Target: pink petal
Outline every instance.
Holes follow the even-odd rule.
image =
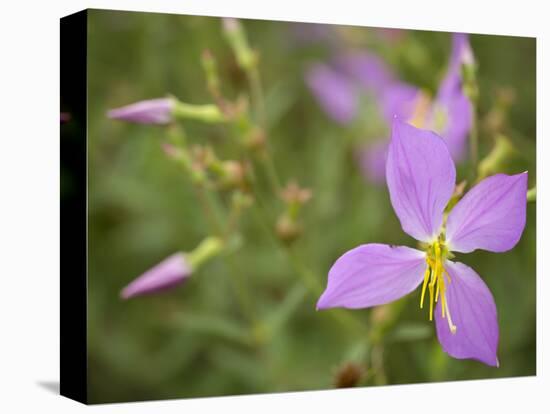
[[[451,71],[442,82],[429,119],[429,123],[430,127],[443,137],[454,160],[458,162],[464,159],[467,146],[468,138],[471,128],[473,115],[471,102],[463,92],[462,83],[460,72]],[[437,118],[443,114],[444,124],[440,126]]]
[[[357,109],[357,94],[352,84],[345,75],[325,64],[316,64],[311,66],[306,74],[306,80],[307,84],[315,96],[320,105],[327,114],[335,121],[341,124],[347,124],[353,121],[356,115]]]
[[[170,256],[143,274],[133,281],[122,290],[121,295],[122,299],[128,299],[132,297],[155,293],[166,290],[176,286],[183,282],[191,275],[192,271],[191,267],[187,262],[184,253],[177,253]]]
[[[439,234],[443,219],[443,212],[453,192],[455,184],[455,167],[445,143],[442,138],[430,131],[418,129],[395,118],[392,129],[392,137],[388,153],[386,165],[386,178],[392,204],[404,231],[419,241],[431,242]]]
[[[417,287],[423,279],[424,271],[426,267],[425,254],[420,251],[406,247],[397,247],[381,244],[366,244],[353,249],[347,252],[338,259],[329,271],[327,287],[317,303],[317,309],[324,309],[334,307],[357,308],[364,308],[384,304],[395,300],[409,293]]]
[[[452,333],[447,319],[441,316],[442,300],[438,302],[434,315],[438,339],[446,353],[457,359],[475,359],[491,366],[498,366],[497,350],[499,337],[499,332],[496,307],[492,294],[487,286],[474,270],[464,264],[447,261],[446,268],[450,275],[452,281],[446,285],[446,300],[453,324],[456,326],[456,332]]]
[[[384,184],[385,180],[386,158],[387,157],[388,145],[387,141],[378,141],[360,149],[358,155],[359,166],[364,177],[370,182],[377,184]]]
[[[172,122],[172,113],[175,103],[172,98],[156,98],[158,99],[153,99],[141,101],[119,108],[109,110],[107,116],[112,119],[116,119],[134,123],[147,124],[166,124]]]
[[[519,240],[524,229],[526,218],[526,212],[527,172],[511,176],[503,174],[499,174],[486,178],[474,187],[458,202],[449,215],[447,222],[446,238],[451,250],[466,253],[478,249],[482,249],[495,252],[501,252],[509,250],[515,246]]]

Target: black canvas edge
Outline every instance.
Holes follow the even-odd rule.
[[[61,126],[60,139],[60,166],[61,188],[60,213],[60,394],[64,396],[86,404],[88,400],[87,383],[87,29],[88,11],[84,10],[60,19],[60,91],[61,111],[69,112],[70,120]],[[70,191],[64,191],[64,179],[70,183]]]

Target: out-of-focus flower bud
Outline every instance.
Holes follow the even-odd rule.
[[[242,163],[237,161],[229,160],[222,162],[222,172],[220,178],[220,182],[223,188],[242,188],[246,187],[246,166]]]
[[[121,295],[122,299],[128,299],[133,297],[151,294],[170,289],[183,283],[192,273],[192,269],[186,258],[184,253],[179,252],[170,256],[143,274],[133,281],[122,290]]]
[[[172,98],[160,98],[141,101],[122,107],[108,111],[107,116],[112,119],[116,119],[134,123],[147,124],[166,124],[171,123],[176,101]]]
[[[312,191],[306,188],[302,188],[298,185],[296,181],[290,181],[287,185],[281,192],[281,197],[286,203],[291,204],[295,203],[302,205],[310,200],[312,196]]]
[[[302,188],[298,185],[296,181],[290,181],[285,188],[281,190],[280,197],[285,203],[287,207],[287,213],[290,218],[294,219],[297,217],[302,206],[310,200],[312,196],[312,191],[306,188]]]
[[[348,388],[357,386],[363,378],[365,373],[365,369],[362,366],[355,362],[347,362],[338,367],[334,376],[334,384],[335,388]]]
[[[276,225],[276,233],[279,239],[285,243],[289,244],[296,240],[303,233],[303,229],[300,223],[290,217],[286,214],[282,214],[278,219]]]
[[[245,144],[247,148],[253,151],[260,150],[265,148],[266,139],[266,135],[264,131],[259,128],[253,128],[245,137]]]
[[[223,241],[216,237],[207,237],[192,251],[188,253],[179,252],[170,256],[140,276],[125,287],[121,292],[120,296],[124,299],[129,299],[134,297],[157,293],[171,289],[185,282],[192,274],[196,270],[207,261],[220,254],[224,247]]]

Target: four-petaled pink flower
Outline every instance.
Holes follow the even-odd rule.
[[[435,318],[437,336],[445,352],[457,359],[471,358],[492,366],[498,366],[497,350],[499,334],[495,302],[489,289],[473,269],[461,263],[450,260],[454,257],[451,252],[469,253],[477,249],[500,252],[512,249],[520,239],[526,220],[527,173],[512,175],[498,174],[482,180],[463,197],[445,217],[445,210],[455,188],[455,166],[445,141],[435,133],[417,128],[395,119],[392,126],[392,136],[386,164],[386,179],[392,205],[405,232],[425,245],[424,251],[406,247],[396,247],[380,244],[365,244],[348,251],[337,260],[329,271],[327,287],[317,303],[318,310],[334,307],[363,308],[389,303],[411,292],[422,284],[420,303],[422,309],[428,291],[429,319]]]

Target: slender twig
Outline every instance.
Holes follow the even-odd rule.
[[[477,105],[472,100],[472,114],[473,112],[472,120],[472,124],[470,134],[470,159],[472,166],[471,170],[474,175],[473,179],[475,179],[475,175],[478,169],[477,166],[478,162],[479,142],[478,128],[477,115]]]
[[[253,97],[253,101],[255,108],[256,115],[259,123],[262,128],[266,129],[266,124],[265,107],[263,90],[261,80],[258,69],[255,66],[246,71],[246,73],[250,89]]]

